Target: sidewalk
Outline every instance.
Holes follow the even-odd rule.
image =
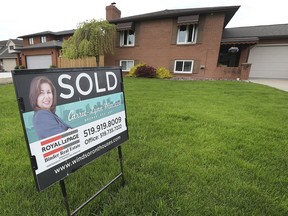
[[[6,84],[13,83],[12,78],[11,72],[0,72],[0,84]]]

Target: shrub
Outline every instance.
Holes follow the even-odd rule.
[[[157,67],[156,73],[156,77],[159,78],[163,79],[164,78],[171,78],[172,76],[169,70],[163,67],[159,67],[158,69]]]
[[[20,69],[19,68],[19,66],[17,65],[13,68],[16,70]]]
[[[50,65],[50,68],[58,68],[54,65]]]
[[[127,76],[131,77],[135,77],[135,75],[136,77],[135,72],[138,67],[146,65],[147,64],[141,63],[140,63],[136,65],[131,68]]]
[[[19,65],[19,69],[26,69],[25,66],[21,65]]]
[[[156,77],[156,69],[153,67],[148,65],[145,65],[137,67],[136,71],[135,72],[135,76],[137,77],[141,77],[152,78]]]

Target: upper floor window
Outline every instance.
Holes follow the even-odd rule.
[[[135,35],[133,30],[123,30],[125,31],[121,31],[120,34],[120,46],[134,46],[135,42]]]
[[[176,60],[174,64],[174,73],[192,73],[193,69],[193,67],[194,61],[192,60]]]
[[[182,25],[178,26],[178,32],[177,43],[179,44],[196,43],[197,28],[196,24],[191,24],[189,25]]]
[[[121,66],[123,71],[130,71],[130,70],[134,65],[134,60],[120,60],[120,66]]]
[[[12,46],[9,46],[9,50],[12,50],[10,51],[14,50],[14,46],[10,45]]]
[[[34,43],[34,39],[33,38],[29,38],[29,45],[33,45]]]
[[[57,40],[63,42],[64,41],[64,37],[62,36],[60,37],[58,37]],[[68,39],[68,38],[67,37],[67,39]]]
[[[41,36],[41,43],[45,43],[46,41],[46,36]]]
[[[135,38],[134,23],[132,22],[128,22],[124,23],[118,23],[117,26],[117,31],[119,32],[120,36],[120,46],[134,46],[135,44]]]
[[[197,33],[198,29],[197,27],[198,25],[199,15],[189,15],[191,16],[186,16],[178,17],[177,22],[178,26],[177,43],[178,44],[187,44],[196,43],[197,37]]]

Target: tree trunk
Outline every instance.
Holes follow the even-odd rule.
[[[98,55],[94,56],[96,57],[96,66],[99,67],[100,61],[100,56]]]

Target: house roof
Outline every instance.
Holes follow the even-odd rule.
[[[7,40],[0,41],[0,46],[7,46],[7,43],[10,41],[11,41],[17,46],[18,45],[19,46],[23,46],[23,40],[15,39],[11,39]]]
[[[10,39],[10,41],[11,41],[16,45],[14,46],[21,47],[23,46],[23,40],[15,39]]]
[[[235,38],[222,38],[221,43],[222,44],[254,44],[258,43],[259,39],[258,37],[239,37]]]
[[[14,39],[10,39],[8,40],[0,41],[0,58],[3,59],[7,59],[11,58],[13,59],[17,58],[16,52],[17,53],[19,53],[15,50],[18,48],[23,46],[23,41],[21,40]],[[11,41],[15,44],[15,48],[14,51],[9,53],[8,46],[9,45],[8,42]]]
[[[115,24],[124,22],[139,21],[168,18],[174,17],[183,16],[194,14],[198,14],[217,13],[226,13],[224,26],[226,26],[240,7],[241,6],[223,6],[221,7],[215,7],[195,8],[183,9],[165,10],[149,13],[138,15],[120,18],[118,19],[109,20],[110,23],[115,23]]]
[[[58,47],[62,47],[62,43],[64,42],[58,41],[52,40],[54,41],[50,41],[43,43],[42,43],[31,45],[25,47],[17,48],[17,50],[21,50],[34,49],[49,48]]]
[[[0,50],[0,59],[11,59],[9,58],[13,59],[17,58],[17,54],[13,54],[8,52],[8,48],[7,47],[4,49]]]
[[[27,35],[19,36],[18,38],[32,37],[34,36],[49,35],[61,36],[62,35],[67,35],[72,34],[70,35],[74,34],[75,30],[73,29],[71,30],[66,30],[57,32],[49,31],[45,31],[31,34]]]
[[[6,46],[7,42],[9,41],[7,40],[3,40],[5,41],[0,41],[0,47]]]
[[[5,46],[2,46],[1,41],[0,42],[0,56],[7,50],[9,49]]]
[[[228,28],[224,29],[222,40],[231,40],[239,38],[257,38],[261,39],[282,38],[287,38],[288,36],[288,24],[278,24],[276,25],[270,25],[254,26],[246,27]]]

